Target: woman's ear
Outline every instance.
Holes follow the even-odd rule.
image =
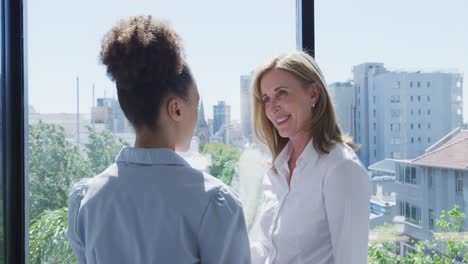
[[[311,84],[309,88],[310,93],[310,97],[311,105],[314,108],[317,103],[320,97],[321,91],[320,86],[316,83],[318,82],[315,82]]]
[[[173,97],[169,97],[166,104],[167,112],[170,118],[171,119],[175,121],[180,121],[182,118],[182,103],[180,99],[181,98]]]

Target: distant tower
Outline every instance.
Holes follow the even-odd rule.
[[[203,102],[202,100],[200,103],[198,119],[196,128],[195,132],[195,136],[197,136],[199,140],[199,151],[202,151],[205,144],[208,143],[209,135],[209,128],[207,123],[205,117]]]

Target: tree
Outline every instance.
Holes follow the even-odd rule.
[[[456,205],[449,212],[443,211],[436,223],[437,228],[444,234],[448,234],[449,237],[436,238],[434,242],[428,241],[417,241],[414,245],[415,250],[403,257],[395,255],[394,243],[388,242],[379,242],[370,244],[368,254],[370,263],[391,263],[414,264],[435,264],[468,263],[468,242],[464,238],[458,239],[449,236],[461,232],[465,215],[460,210],[460,206]],[[445,251],[440,249],[445,247]]]
[[[69,192],[73,184],[85,177],[91,177],[102,171],[113,162],[116,155],[124,143],[120,140],[116,140],[109,131],[98,132],[90,128],[89,142],[86,146],[87,159],[81,156],[77,148],[66,140],[64,129],[57,125],[41,123],[29,127],[29,166],[31,211],[30,216],[31,221],[29,234],[30,242],[30,257],[31,263],[76,263],[66,236],[67,220],[67,203]]]
[[[66,206],[70,189],[75,182],[84,177],[88,177],[92,174],[89,162],[82,157],[75,146],[66,140],[64,129],[58,125],[46,124],[41,122],[36,125],[29,126],[29,182],[30,204],[30,219],[33,219],[45,210],[55,210]]]
[[[88,127],[89,135],[89,141],[86,145],[86,153],[90,163],[91,169],[94,175],[102,172],[115,161],[115,158],[119,151],[123,146],[127,146],[129,144],[120,139],[116,139],[109,130],[104,130],[100,132],[96,131],[94,128]]]
[[[30,252],[30,262],[33,264],[48,263],[52,264],[71,263],[76,263],[73,253],[66,237],[67,223],[67,215],[68,209],[66,207],[56,210],[47,210],[43,212],[37,217],[33,221],[30,226],[29,232],[30,236],[30,242],[29,246]]]
[[[210,173],[214,176],[221,179],[226,184],[230,185],[233,177],[235,173],[235,168],[239,159],[240,155],[239,151],[235,147],[231,145],[227,145],[218,143],[213,143],[211,144],[206,144],[202,152],[203,154],[210,155],[211,157]]]

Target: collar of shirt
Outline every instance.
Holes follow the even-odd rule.
[[[290,172],[288,163],[292,153],[293,147],[291,142],[289,141],[274,161],[274,165],[279,175],[283,176],[286,180]],[[300,155],[296,162],[296,166],[295,170],[300,170],[307,165],[315,165],[315,164],[319,158],[319,153],[315,149],[313,145],[313,139],[310,139],[303,151]]]
[[[120,151],[116,158],[116,162],[120,162],[137,164],[152,165],[176,165],[190,167],[190,165],[180,156],[176,152],[171,149],[165,148],[145,148],[124,147]]]

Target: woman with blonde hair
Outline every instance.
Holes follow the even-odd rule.
[[[263,183],[263,199],[260,212],[260,234],[258,239],[251,243],[252,263],[362,264],[367,263],[367,249],[371,188],[369,176],[354,151],[355,147],[347,137],[343,135],[336,121],[335,112],[323,75],[313,58],[304,52],[294,52],[273,58],[270,62],[258,69],[253,80],[254,128],[257,137],[268,146],[272,154],[272,167],[268,170]]]

